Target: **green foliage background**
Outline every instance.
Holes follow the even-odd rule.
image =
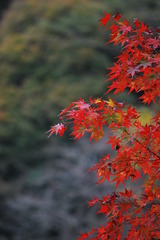
[[[44,144],[48,142],[45,133],[53,123],[57,121],[57,116],[61,109],[62,109],[76,99],[81,97],[86,99],[90,96],[101,96],[105,91],[106,66],[110,66],[114,57],[118,52],[118,48],[114,49],[110,46],[103,45],[107,40],[108,36],[107,32],[98,27],[98,21],[103,15],[105,11],[113,14],[119,11],[127,18],[131,19],[137,17],[153,26],[157,26],[160,18],[159,13],[160,1],[156,0],[130,1],[83,0],[79,1],[75,0],[23,0],[21,1],[13,1],[7,10],[2,14],[0,37],[0,81],[1,85],[0,90],[0,155],[2,159],[9,158],[19,158],[32,157],[34,150],[38,150]]]

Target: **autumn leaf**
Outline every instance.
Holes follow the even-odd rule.
[[[46,133],[49,133],[49,137],[48,135],[49,138],[52,134],[56,134],[56,136],[59,132],[60,136],[63,136],[64,132],[65,132],[66,128],[62,123],[55,125],[51,127],[51,129]]]
[[[105,102],[109,105],[108,106],[113,108],[115,105],[115,104],[113,100],[114,99],[109,98],[109,99],[110,100]]]
[[[100,26],[103,25],[103,27],[106,25],[109,20],[111,15],[110,16],[110,12],[109,14],[103,13],[106,15],[98,21],[100,21]]]
[[[117,13],[117,14],[113,16],[113,19],[117,21],[118,20],[121,18],[121,14],[119,13]]]
[[[89,201],[88,203],[89,207],[94,205],[98,202],[98,198],[96,196],[94,199]]]

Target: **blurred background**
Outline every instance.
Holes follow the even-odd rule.
[[[105,44],[109,35],[106,31],[98,27],[100,18],[104,16],[104,11],[113,13],[120,12],[129,20],[135,17],[150,25],[155,27],[159,26],[160,16],[160,0],[154,0],[120,0],[37,0],[0,0],[0,215],[0,240],[69,240],[77,238],[79,232],[87,231],[103,222],[104,218],[95,214],[97,209],[93,207],[88,209],[87,201],[93,198],[112,191],[112,185],[95,186],[96,178],[95,173],[88,173],[88,169],[105,153],[111,150],[104,144],[108,139],[102,140],[99,144],[89,143],[87,138],[74,143],[66,134],[62,139],[55,137],[48,139],[46,133],[52,125],[58,121],[58,115],[62,109],[75,100],[81,97],[87,100],[91,96],[95,97],[102,96],[106,90],[106,67],[111,66],[115,56],[119,54],[119,47],[113,47]],[[117,96],[117,100],[124,101],[124,99],[132,104],[137,105],[145,117],[142,121],[149,120],[158,106],[151,106],[146,109],[139,103],[136,94],[128,95],[127,91]]]

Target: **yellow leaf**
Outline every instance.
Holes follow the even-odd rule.
[[[108,99],[110,100],[105,102],[109,105],[108,106],[112,107],[116,106],[115,105],[114,101],[110,98]]]

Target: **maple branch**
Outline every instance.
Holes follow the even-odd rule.
[[[123,92],[126,87],[130,89],[129,93],[133,91],[143,93],[138,99],[143,99],[143,104],[150,104],[151,101],[156,102],[158,97],[160,103],[159,82],[160,84],[160,60],[159,56],[160,36],[160,28],[154,29],[148,27],[147,25],[135,18],[132,25],[119,13],[111,18],[110,13],[106,13],[99,21],[104,28],[109,21],[110,23],[109,28],[112,32],[110,35],[110,40],[114,45],[121,44],[122,47],[121,52],[113,66],[109,68],[108,81],[112,82],[107,91],[99,98],[94,99],[90,97],[90,102],[87,103],[82,99],[72,102],[70,106],[66,108],[60,113],[59,117],[62,122],[51,127],[49,131],[50,137],[53,133],[62,136],[67,129],[68,125],[72,123],[71,135],[76,139],[80,139],[86,133],[91,133],[90,140],[94,139],[98,142],[103,137],[107,135],[102,128],[106,126],[113,132],[113,136],[109,136],[109,140],[107,144],[111,144],[111,151],[114,147],[118,152],[115,158],[110,158],[109,154],[101,159],[91,170],[96,170],[98,177],[98,184],[100,184],[105,180],[116,183],[115,191],[102,197],[102,199],[96,198],[89,202],[89,207],[99,202],[100,208],[97,213],[102,213],[106,215],[107,221],[106,226],[102,226],[87,233],[82,234],[78,240],[91,239],[90,235],[94,235],[93,239],[115,239],[119,240],[123,237],[122,234],[124,224],[129,224],[130,230],[124,239],[134,239],[138,238],[145,239],[160,239],[160,227],[159,223],[160,211],[159,205],[160,199],[160,191],[159,186],[160,172],[159,165],[160,159],[159,142],[160,130],[159,126],[160,122],[160,112],[153,118],[153,122],[157,125],[147,125],[143,127],[137,120],[140,115],[138,111],[130,106],[125,109],[126,104],[114,102],[110,97],[108,101],[103,99],[106,94],[113,90],[115,95],[119,92]],[[125,185],[126,181],[130,178],[136,182],[137,177],[141,177],[143,190],[139,193],[135,193],[125,188],[125,192],[116,192],[116,189],[121,182]],[[136,131],[132,133],[132,128]],[[148,230],[144,230],[148,225]],[[144,177],[147,173],[147,179]],[[152,135],[151,140],[148,138]],[[141,172],[145,173],[142,176]],[[133,147],[131,144],[133,140]]]
[[[155,156],[159,159],[160,159],[160,156],[154,152],[148,147],[143,145],[139,140],[134,137],[133,139],[142,146]],[[129,135],[130,135],[126,129],[124,129],[124,133],[125,132]]]

